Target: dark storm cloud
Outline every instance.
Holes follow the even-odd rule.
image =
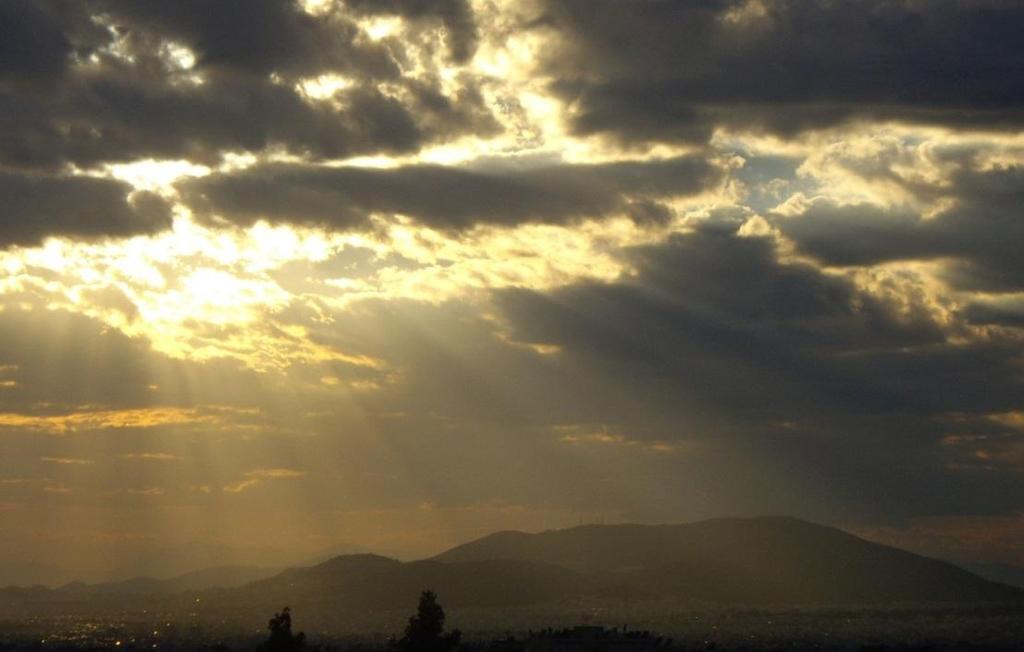
[[[283,75],[312,74],[329,70],[379,78],[394,78],[400,73],[391,54],[385,46],[359,42],[359,28],[345,16],[333,11],[324,17],[306,14],[295,0],[185,0],[170,3],[157,0],[88,0],[77,2],[47,0],[5,3],[4,13],[11,40],[3,46],[10,59],[3,64],[41,75],[55,76],[73,66],[72,52],[80,59],[99,52],[115,36],[122,39],[120,46],[125,55],[144,56],[168,42],[187,46],[196,53],[198,69],[223,68],[263,75],[275,72]]]
[[[724,229],[673,238],[667,245],[638,250],[632,260],[639,269],[638,278],[618,284],[580,284],[544,294],[523,290],[500,293],[499,301],[511,317],[515,340],[563,346],[582,364],[593,365],[599,375],[630,379],[630,386],[651,414],[715,415],[712,421],[745,421],[758,427],[810,418],[832,418],[836,415],[885,414],[911,408],[930,400],[928,388],[899,388],[890,375],[874,375],[871,368],[876,361],[927,380],[929,371],[914,366],[935,358],[926,352],[943,343],[942,333],[926,315],[898,318],[890,307],[857,291],[848,281],[825,276],[811,266],[778,264],[770,240],[738,237]],[[992,359],[984,356],[974,367],[991,369]],[[958,402],[951,409],[972,407]],[[1006,392],[994,392],[1004,401]]]
[[[970,323],[981,325],[993,325],[1014,327],[1024,329],[1024,300],[1016,299],[1007,299],[1001,300],[997,298],[993,300],[973,302],[965,306],[962,312],[963,318]]]
[[[314,156],[340,157],[365,151],[414,151],[425,136],[405,105],[370,88],[352,90],[347,96],[349,109],[341,113],[326,105],[314,106],[304,101],[292,88],[244,78],[220,78],[199,86],[172,86],[125,71],[121,74],[87,75],[67,83],[59,94],[44,102],[0,91],[0,105],[9,117],[10,131],[3,134],[5,145],[0,154],[8,164],[16,166],[57,166],[68,161],[84,167],[111,161],[130,161],[142,158],[181,158],[214,163],[225,150],[260,151],[273,145]]]
[[[114,24],[121,29],[141,31],[143,35],[164,37],[189,46],[197,53],[197,65],[201,68],[222,67],[264,75],[274,72],[285,75],[312,74],[328,70],[387,78],[397,77],[399,72],[386,48],[355,44],[359,29],[355,24],[341,16],[316,17],[305,13],[294,0],[187,0],[171,2],[156,0],[97,0],[95,12],[112,14]]]
[[[1024,52],[1019,35],[1024,26],[1024,7],[1012,0],[914,2],[910,0],[839,0],[831,2],[806,2],[798,0],[643,0],[635,3],[610,0],[546,0],[534,25],[557,30],[545,71],[553,76],[553,89],[575,106],[574,129],[579,133],[609,133],[627,140],[705,140],[715,126],[764,127],[784,134],[858,118],[894,119],[964,126],[1018,128],[1024,121],[1024,91],[1015,82],[1024,66]]]
[[[67,57],[71,54],[71,43],[65,34],[54,6],[47,6],[31,0],[13,0],[0,4],[0,80],[31,81],[47,80],[62,75]]]
[[[110,179],[81,176],[68,177],[7,172],[0,170],[0,197],[4,198],[0,211],[0,246],[37,244],[49,234],[87,238],[107,236],[127,236],[154,232],[168,227],[171,222],[170,210],[166,203],[156,195],[146,192],[131,193],[131,185]]]
[[[778,218],[773,221],[803,251],[830,265],[869,265],[897,260],[953,259],[944,274],[955,287],[996,291],[1024,289],[1024,260],[1020,255],[1020,243],[1024,241],[1024,222],[1021,218],[1021,208],[1024,204],[1024,169],[1015,166],[982,171],[961,170],[952,177],[951,183],[940,192],[955,202],[937,215],[927,217],[905,210],[890,210],[868,205],[838,206],[825,201],[817,201],[799,216]]]
[[[530,221],[562,223],[575,218],[602,216],[617,211],[634,212],[643,219],[665,219],[667,210],[656,203],[660,198],[697,193],[719,180],[720,170],[698,156],[646,162],[622,162],[588,165],[558,164],[527,168],[509,166],[451,167],[431,165],[413,165],[394,169],[328,168],[303,165],[267,165],[233,173],[206,177],[181,184],[185,198],[196,208],[242,223],[265,219],[346,227],[363,225],[371,212],[407,214],[429,225],[445,228],[462,228],[478,223],[512,224]]]
[[[20,34],[5,45],[0,79],[0,108],[6,119],[0,127],[0,156],[7,165],[26,167],[88,166],[150,157],[216,161],[225,150],[260,152],[271,146],[314,157],[339,157],[376,152],[413,152],[425,143],[463,133],[492,133],[498,128],[472,80],[464,79],[460,89],[446,96],[433,79],[403,79],[399,63],[405,56],[401,41],[375,42],[366,38],[351,17],[337,11],[314,17],[303,12],[296,2],[277,0],[250,2],[126,2],[110,0],[64,4],[64,2],[5,4],[10,20],[2,29]],[[294,86],[298,79],[324,73],[342,74],[353,84],[335,95],[336,103],[307,101]],[[191,48],[195,67],[182,71],[169,55],[171,46]],[[381,82],[392,86],[386,95],[378,86]],[[199,74],[203,83],[188,79]]]
[[[497,297],[512,340],[561,347],[547,363],[565,377],[560,406],[540,408],[546,416],[607,425],[610,430],[642,438],[707,442],[694,453],[716,474],[737,478],[723,484],[695,468],[689,482],[715,488],[717,505],[734,499],[738,509],[781,509],[822,513],[840,504],[847,514],[868,518],[897,518],[916,513],[975,513],[980,502],[994,512],[1017,507],[1007,493],[1021,490],[1023,480],[1012,472],[979,478],[951,472],[949,452],[940,442],[949,432],[969,431],[992,414],[1021,409],[1024,390],[1019,372],[1019,345],[996,338],[976,344],[951,344],[929,315],[899,315],[894,308],[857,290],[852,284],[805,265],[780,264],[769,239],[741,238],[722,229],[675,237],[665,244],[636,250],[631,258],[639,274],[616,283],[582,283],[545,293],[522,290],[502,290]],[[774,495],[755,499],[759,486],[773,486]]]

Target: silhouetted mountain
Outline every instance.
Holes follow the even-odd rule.
[[[361,546],[342,542],[330,546],[320,550],[313,554],[305,556],[302,560],[288,564],[289,567],[301,567],[314,566],[325,562],[340,556],[371,554],[369,550]],[[384,556],[392,556],[385,552],[379,550],[372,553]]]
[[[403,562],[372,554],[339,556],[314,566],[293,568],[256,580],[265,569],[246,567],[216,568],[167,580],[140,579],[97,585],[72,584],[56,591],[38,588],[0,590],[0,617],[19,618],[41,613],[123,613],[126,609],[191,613],[201,603],[203,617],[223,622],[290,606],[312,622],[327,623],[341,631],[356,624],[360,613],[407,611],[426,587],[443,596],[446,607],[499,608],[607,598],[617,601],[653,599],[692,604],[707,603],[746,605],[1024,602],[1024,590],[988,581],[950,564],[861,539],[836,529],[788,518],[714,519],[685,525],[628,525],[588,526],[538,533],[502,532],[456,547],[430,560]]]
[[[445,596],[445,603],[451,606],[500,606],[537,603],[581,593],[582,581],[577,574],[563,568],[545,563],[514,560],[490,560],[444,563],[433,561],[402,562],[375,555],[364,554],[338,557],[313,567],[289,569],[276,576],[246,586],[231,593],[231,599],[248,602],[247,596],[270,603],[328,606],[333,609],[382,609],[405,608],[427,586]]]
[[[224,566],[195,571],[167,579],[159,579],[148,577],[138,577],[120,581],[95,584],[71,583],[61,587],[59,591],[107,595],[118,594],[134,594],[138,595],[153,594],[172,594],[187,591],[198,591],[215,588],[229,588],[241,586],[279,573],[280,569],[251,566]]]
[[[448,563],[504,559],[558,565],[589,577],[600,594],[661,597],[741,603],[865,603],[913,601],[995,601],[1024,599],[1024,591],[985,580],[951,564],[867,541],[836,529],[785,517],[739,519],[714,519],[690,524],[653,526],[635,525],[586,526],[534,534],[502,532],[456,547],[433,559]]]

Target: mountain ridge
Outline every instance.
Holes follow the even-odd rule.
[[[292,567],[273,574],[267,569],[231,566],[163,581],[144,578],[99,585],[71,584],[60,589],[2,590],[0,594],[15,602],[75,604],[94,600],[125,603],[148,600],[195,602],[197,597],[213,611],[274,609],[283,604],[318,613],[404,609],[425,588],[436,590],[450,607],[500,607],[547,604],[569,599],[666,600],[698,604],[768,605],[773,604],[854,604],[1024,602],[1024,590],[984,579],[955,565],[869,541],[838,529],[789,517],[719,518],[680,524],[586,525],[534,533],[506,530],[460,544],[430,558],[406,562],[370,553],[339,555],[315,565]]]
[[[1021,599],[1024,593],[1016,588],[985,580],[955,565],[866,540],[839,529],[785,516],[708,519],[691,523],[651,525],[586,525],[534,533],[503,531],[448,549],[431,559],[444,562],[492,559],[507,559],[551,563],[577,572],[604,577],[605,588],[617,584],[650,594],[738,602],[891,602],[921,600],[954,601]]]

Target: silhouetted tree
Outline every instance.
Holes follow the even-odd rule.
[[[409,622],[404,635],[398,644],[401,649],[407,652],[449,652],[453,650],[460,644],[461,632],[457,629],[445,634],[444,629],[445,616],[443,608],[438,604],[436,595],[433,591],[425,590],[421,595],[416,615],[409,618]]]
[[[305,645],[305,634],[301,632],[293,636],[291,625],[291,612],[289,607],[285,607],[280,613],[276,613],[267,625],[271,636],[258,648],[262,652],[291,652],[303,649]]]

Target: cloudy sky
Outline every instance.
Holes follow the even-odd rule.
[[[342,541],[391,554],[420,555],[498,529],[541,529],[594,521],[674,522],[726,515],[788,514],[840,526],[933,555],[1024,563],[1024,6],[1015,0],[180,0],[10,0],[0,4],[0,543],[6,559],[96,570],[183,544],[279,548],[301,556]]]

